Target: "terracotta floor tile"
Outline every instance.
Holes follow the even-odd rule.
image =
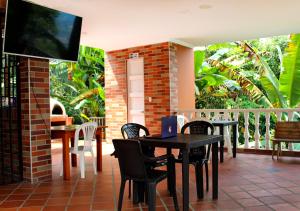
[[[239,199],[238,202],[239,203],[244,207],[258,206],[263,205],[265,205],[257,199],[255,198],[247,198],[245,199]]]
[[[24,202],[22,201],[4,201],[4,202],[0,204],[0,208],[13,208],[18,207]]]
[[[27,199],[29,195],[27,194],[20,195],[22,194],[18,195],[10,195],[6,200],[6,201],[17,200],[23,200]]]
[[[43,207],[35,206],[32,206],[28,207],[23,207],[18,209],[18,211],[42,211],[43,209]]]
[[[46,204],[48,206],[52,206],[63,205],[67,205],[67,204],[69,200],[69,198],[49,198]]]
[[[286,189],[282,188],[279,188],[275,189],[269,189],[268,191],[274,195],[281,195],[289,194],[293,193],[289,191]]]
[[[0,208],[0,211],[18,211],[18,208]]]
[[[27,200],[23,206],[23,207],[38,206],[42,206],[46,203],[46,199],[41,200],[39,199],[30,199],[32,200]]]
[[[290,204],[285,203],[283,204],[270,205],[270,207],[277,211],[299,211],[299,209],[294,206],[293,206]]]
[[[296,202],[300,202],[300,194],[286,194],[284,195],[280,195],[280,199],[281,198],[287,202],[293,203]]]
[[[114,203],[107,202],[104,202],[100,203],[95,203],[92,205],[92,209],[95,210],[114,210],[115,206],[114,207]]]
[[[66,210],[69,211],[86,211],[90,210],[91,205],[75,205],[73,206],[68,206]]]
[[[237,200],[239,199],[252,198],[252,196],[246,192],[231,192],[233,193],[228,193],[228,195]]]
[[[72,197],[70,201],[70,205],[74,205],[87,204],[92,202],[92,197],[90,196],[78,196],[76,197]]]
[[[50,195],[49,193],[41,193],[37,194],[33,194],[29,197],[30,201],[32,199],[48,199]]]
[[[45,207],[44,207],[43,211],[65,211],[65,206],[47,206]]]
[[[279,197],[277,196],[267,196],[265,197],[260,197],[259,200],[265,204],[268,205],[277,204],[284,203],[286,202]]]
[[[211,210],[209,211],[217,210],[216,205],[212,202],[206,202],[202,201],[204,202],[199,202],[194,204],[192,203],[191,202],[191,207],[196,210]]]
[[[231,200],[232,201],[216,201],[214,202],[218,210],[221,209],[237,209],[242,207],[237,203]]]
[[[273,210],[269,207],[265,206],[254,206],[252,207],[248,207],[244,210],[249,211],[271,211]]]
[[[261,197],[268,196],[272,196],[272,193],[269,192],[265,190],[258,190],[256,191],[248,191],[248,193],[252,195],[254,197]]]

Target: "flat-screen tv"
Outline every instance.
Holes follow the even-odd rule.
[[[77,61],[80,42],[81,27],[82,23],[82,18],[74,15],[52,9],[21,0],[8,0],[7,3],[6,20],[4,36],[4,45],[3,49],[4,53],[25,56],[41,58],[60,59],[70,61]]]

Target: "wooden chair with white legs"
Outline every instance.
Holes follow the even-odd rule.
[[[78,128],[76,129],[74,139],[74,147],[70,147],[70,154],[75,154],[79,155],[81,178],[85,178],[85,161],[84,157],[86,152],[92,153],[91,154],[94,173],[95,175],[97,174],[96,163],[94,154],[92,144],[95,139],[95,134],[97,127],[97,123],[95,122],[88,122],[83,124]],[[83,141],[83,145],[79,145],[79,141]],[[80,139],[80,135],[83,135],[83,139]],[[60,175],[62,176],[63,170],[62,172],[62,167]]]

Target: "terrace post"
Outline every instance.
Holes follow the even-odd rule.
[[[51,179],[52,174],[51,159],[50,109],[49,78],[49,64],[48,60],[42,59],[37,59],[22,57],[21,56],[19,68],[20,72],[21,108],[22,142],[23,160],[23,179],[32,183]]]

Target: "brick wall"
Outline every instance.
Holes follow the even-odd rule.
[[[179,85],[178,87],[178,66],[177,53],[178,45],[173,43],[170,43],[169,46],[170,51],[169,64],[170,80],[169,78],[170,84],[170,110],[172,114],[178,110],[179,97],[178,94]]]
[[[52,174],[51,165],[51,153],[50,130],[50,109],[49,78],[49,64],[48,60],[27,58],[22,57],[20,63],[21,102],[21,118],[22,130],[23,164],[23,172],[24,180],[34,183],[44,180],[51,179]]]
[[[139,53],[139,57],[143,57],[144,61],[145,107],[145,124],[152,134],[155,133],[160,133],[160,126],[159,122],[161,117],[171,114],[171,110],[170,101],[172,104],[172,110],[176,108],[178,100],[175,99],[177,95],[176,64],[176,55],[176,47],[171,43],[166,42],[157,44],[149,45],[126,49],[108,52],[106,53],[105,64],[105,79],[106,101],[105,105],[106,111],[107,136],[108,140],[114,138],[121,138],[120,127],[127,122],[127,89],[126,66],[126,61],[129,57],[129,53]],[[170,76],[176,80],[170,84]],[[151,97],[153,101],[149,102],[149,97]],[[172,93],[172,102],[169,94]]]

